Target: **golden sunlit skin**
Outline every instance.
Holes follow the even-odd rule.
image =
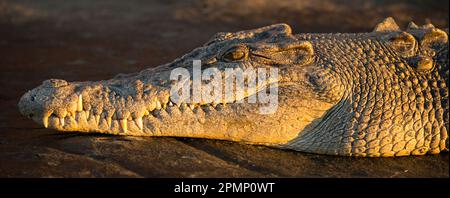
[[[113,79],[95,82],[71,82],[55,79],[44,81],[42,85],[24,94],[19,103],[20,112],[43,126],[65,132],[75,131],[140,136],[166,136],[204,138],[236,141],[320,154],[348,156],[377,157],[435,154],[449,150],[448,127],[448,33],[429,24],[420,27],[411,22],[406,30],[401,30],[392,18],[387,18],[375,27],[374,31],[369,33],[303,34],[292,34],[291,28],[284,23],[235,33],[218,33],[204,45],[170,63],[136,73],[117,76]],[[169,94],[171,86],[170,74],[173,69],[182,67],[192,71],[192,60],[201,60],[203,68],[217,67],[222,73],[227,68],[278,68],[278,107],[276,113],[264,115],[259,113],[259,108],[264,104],[252,103],[237,103],[238,98],[229,98],[218,103],[176,103]],[[265,90],[258,88],[255,93],[245,92],[244,99]]]

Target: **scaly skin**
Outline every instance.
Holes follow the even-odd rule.
[[[281,24],[235,33],[218,33],[207,43],[173,62],[154,68],[150,68],[137,73],[117,76],[110,80],[95,82],[69,82],[55,79],[44,81],[42,85],[26,93],[19,102],[19,108],[22,114],[47,127],[62,131],[96,132],[120,135],[153,136],[171,136],[230,140],[307,152],[332,155],[377,157],[434,154],[449,150],[448,132],[449,128],[448,115],[448,32],[435,28],[431,24],[419,27],[412,22],[406,31],[400,30],[391,17],[387,18],[370,33],[344,34],[304,34],[292,35],[289,25]],[[203,102],[195,103],[175,103],[169,92],[173,82],[168,79],[173,68],[183,67],[191,70],[193,60],[202,60],[202,68],[216,67],[223,73],[225,68],[278,68],[278,110],[272,114],[259,114],[258,109],[264,104],[252,103],[236,103],[240,98],[227,98],[216,104]],[[266,89],[263,85],[254,92],[244,92],[244,98]]]

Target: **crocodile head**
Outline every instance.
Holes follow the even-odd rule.
[[[152,136],[170,136],[217,139],[247,142],[322,154],[368,156],[384,156],[435,153],[448,149],[448,42],[447,33],[430,25],[419,27],[413,24],[405,31],[401,31],[389,17],[377,26],[373,32],[356,34],[305,34],[293,35],[289,26],[285,24],[278,24],[257,29],[232,33],[218,33],[204,45],[170,63],[131,74],[117,76],[109,80],[94,82],[70,82],[56,79],[46,80],[38,87],[29,91],[20,99],[19,108],[22,114],[47,127],[62,131],[96,132],[123,135]]]

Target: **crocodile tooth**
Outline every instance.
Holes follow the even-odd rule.
[[[99,125],[100,117],[100,115],[95,115],[95,121],[97,125]]]
[[[194,110],[195,106],[194,104],[190,104],[189,107],[191,110]]]
[[[110,126],[111,128],[112,118],[111,117],[107,117],[106,120],[109,128]]]
[[[162,108],[161,104],[158,100],[156,103],[156,109],[158,109],[158,110]]]
[[[83,109],[83,103],[82,105],[83,102],[81,93],[78,97],[77,110],[78,111],[82,111]]]
[[[169,102],[169,106],[173,106],[173,103],[171,102]]]
[[[89,110],[85,111],[86,120],[87,119],[89,118],[89,114],[90,114]]]
[[[44,127],[47,128],[48,128],[48,117],[47,116],[43,116],[42,120],[43,122]]]
[[[62,126],[66,125],[65,124],[65,118],[64,117],[60,117],[59,119],[61,127]]]
[[[120,124],[123,130],[123,132],[127,132],[127,119],[122,119],[121,121],[120,119]]]
[[[138,126],[140,130],[143,130],[143,122],[142,117],[139,117],[135,119],[135,122],[137,126]]]
[[[75,119],[75,117],[71,116],[68,118],[70,119],[70,123],[78,124],[76,123],[78,123]]]

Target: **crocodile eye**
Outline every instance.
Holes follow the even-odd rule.
[[[226,51],[221,57],[221,59],[227,62],[231,62],[238,61],[245,59],[247,57],[247,53],[248,49],[244,46],[234,46]]]

